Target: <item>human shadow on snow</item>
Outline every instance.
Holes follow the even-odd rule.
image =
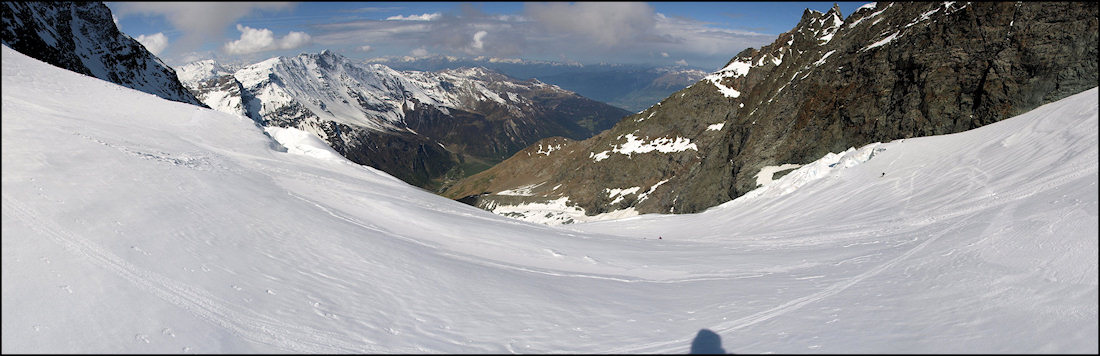
[[[700,329],[691,345],[690,354],[726,354],[726,351],[722,348],[721,339],[719,335],[707,329]]]

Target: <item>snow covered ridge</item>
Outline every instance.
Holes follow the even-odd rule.
[[[524,109],[535,104],[516,92],[549,86],[537,81],[524,86],[502,79],[500,75],[475,68],[437,72],[397,71],[380,64],[360,67],[340,55],[324,50],[320,54],[305,54],[294,57],[277,57],[251,65],[230,73],[215,62],[208,60],[191,63],[181,67],[179,78],[194,88],[198,82],[226,75],[234,76],[255,98],[259,116],[267,117],[294,105],[302,105],[304,109],[324,119],[351,125],[366,127],[377,131],[408,130],[403,123],[405,113],[404,108],[416,107],[417,103],[434,106],[446,113],[450,109],[473,111],[472,105],[480,101],[492,101],[504,107],[514,115],[523,115]],[[489,82],[499,83],[498,87],[489,88]]]
[[[189,86],[195,83],[216,78],[227,75],[231,75],[234,73],[214,60],[201,60],[190,63],[175,68],[176,74],[180,81]]]
[[[2,178],[3,353],[686,353],[702,327],[720,335],[723,349],[736,353],[1097,353],[1098,141],[1097,88],[1009,119],[963,133],[882,143],[876,157],[811,182],[780,198],[739,199],[699,214],[638,216],[618,220],[553,227],[514,221],[416,189],[369,168],[292,153],[293,140],[274,141],[248,119],[159,98],[44,64],[4,47],[2,62]]]

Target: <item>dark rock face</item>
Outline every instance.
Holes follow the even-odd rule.
[[[745,194],[756,187],[756,176],[764,166],[811,163],[829,152],[902,138],[960,132],[1005,119],[1097,85],[1097,5],[1093,3],[884,3],[862,8],[844,20],[835,6],[828,14],[807,10],[799,24],[767,47],[742,51],[726,67],[641,113],[625,118],[612,129],[588,140],[564,142],[560,151],[547,155],[532,154],[539,144],[526,149],[497,166],[454,185],[445,195],[456,198],[541,183],[527,202],[566,197],[589,215],[631,207],[641,212],[695,213]],[[493,206],[505,198],[490,194],[479,196],[477,206]],[[633,187],[640,188],[623,199],[613,199],[610,192]]]
[[[100,2],[4,2],[3,7],[3,23],[2,42],[13,49],[32,57],[68,70],[95,77],[170,100],[203,106],[177,79],[174,71],[149,52],[140,43],[119,31],[113,22],[110,10]]]

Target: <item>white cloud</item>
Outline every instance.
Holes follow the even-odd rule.
[[[675,64],[679,65],[684,66],[688,65],[687,61],[683,59],[682,59],[675,61]]]
[[[580,3],[525,4],[524,16],[516,16],[480,13],[475,6],[458,13],[446,13],[430,21],[362,20],[319,24],[313,27],[317,34],[313,42],[332,48],[344,47],[352,50],[369,42],[374,48],[374,53],[380,50],[410,53],[421,56],[431,53],[446,55],[484,55],[490,57],[559,58],[566,61],[594,62],[599,61],[626,62],[662,59],[669,61],[673,55],[696,66],[719,68],[738,52],[747,47],[758,47],[773,42],[776,35],[729,29],[716,24],[684,17],[668,16],[655,12],[648,4],[626,3]],[[401,16],[407,18],[425,15]]]
[[[698,55],[716,55],[732,57],[737,51],[731,51],[730,48],[741,48],[765,45],[773,41],[777,36],[747,31],[742,31],[712,27],[710,23],[678,17],[669,17],[658,13],[654,31],[660,39],[659,44],[679,54],[686,52]]]
[[[163,33],[159,32],[151,35],[140,35],[135,39],[145,47],[148,51],[154,55],[158,55],[168,46],[168,39]]]
[[[655,11],[651,6],[645,3],[609,2],[605,3],[589,2],[571,3],[525,3],[525,11],[528,16],[549,30],[576,35],[583,39],[590,39],[602,46],[628,45],[644,36],[655,27]]]
[[[234,54],[246,54],[266,51],[294,49],[302,46],[310,42],[311,36],[303,32],[292,31],[282,38],[275,39],[273,32],[268,29],[256,29],[238,24],[237,28],[241,33],[240,39],[226,43],[223,48],[227,53]]]
[[[473,35],[473,42],[471,45],[471,47],[479,51],[483,49],[483,38],[487,35],[487,31],[481,30],[483,31],[479,31]]]
[[[113,4],[117,9],[118,16],[123,17],[133,14],[161,15],[176,29],[182,31],[183,35],[178,44],[184,51],[196,48],[206,41],[222,41],[225,29],[239,19],[256,11],[271,11],[291,8],[294,3],[282,2],[254,2],[250,3],[240,2],[118,2]]]
[[[409,52],[414,57],[423,57],[428,55],[428,51],[423,47],[419,47]]]
[[[440,18],[443,14],[436,12],[438,13],[426,13],[419,15],[410,15],[406,16],[398,15],[388,17],[386,20],[414,21],[431,21]]]
[[[370,52],[373,48],[369,45],[359,46],[358,50],[364,52]]]

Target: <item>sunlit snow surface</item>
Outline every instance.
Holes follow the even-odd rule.
[[[1097,92],[1096,88],[1012,119],[964,133],[883,143],[873,159],[808,181],[792,191],[739,199],[694,215],[647,215],[608,222],[549,227],[511,220],[415,189],[375,170],[350,163],[304,155],[313,144],[275,132],[297,150],[281,146],[247,119],[173,102],[45,65],[3,48],[2,188],[3,352],[150,353],[221,352],[550,353],[686,353],[700,328],[717,332],[726,351],[738,353],[1097,352]],[[767,186],[780,188],[793,172]]]

